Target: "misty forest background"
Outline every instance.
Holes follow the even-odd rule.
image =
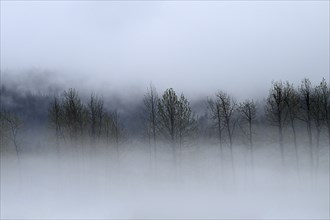
[[[46,153],[60,157],[71,155],[87,159],[101,152],[110,161],[114,161],[118,166],[130,150],[141,147],[149,168],[154,172],[159,172],[157,166],[164,160],[176,167],[176,175],[183,168],[186,155],[199,155],[208,160],[204,153],[208,151],[217,158],[219,170],[233,174],[237,163],[244,161],[245,166],[251,168],[252,175],[255,166],[263,166],[258,162],[258,151],[269,151],[264,159],[274,161],[278,168],[300,173],[301,167],[309,166],[311,175],[316,175],[319,170],[328,170],[330,139],[330,95],[329,86],[324,78],[314,85],[306,78],[296,85],[286,81],[270,81],[269,93],[257,100],[249,99],[239,102],[230,94],[220,90],[206,98],[199,98],[190,103],[182,92],[178,94],[172,87],[161,92],[152,84],[146,89],[144,97],[137,98],[135,104],[123,105],[120,97],[94,93],[81,95],[81,91],[74,88],[34,92],[27,90],[20,90],[18,85],[1,83],[1,154],[15,156],[19,162],[25,155]],[[165,153],[166,158],[161,159]],[[191,161],[195,157],[189,157]]]

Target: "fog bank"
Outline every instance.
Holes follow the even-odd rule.
[[[114,151],[100,146],[96,148],[89,154],[64,153],[57,155],[51,152],[27,153],[21,155],[19,163],[14,153],[3,153],[1,159],[1,218],[8,219],[45,219],[52,218],[64,219],[77,218],[81,219],[112,218],[120,219],[135,218],[153,218],[157,219],[174,218],[205,219],[209,218],[226,219],[275,219],[279,218],[292,219],[329,219],[329,155],[327,151],[323,151],[317,176],[311,176],[308,167],[308,163],[302,162],[299,176],[296,172],[293,161],[287,156],[285,171],[279,165],[279,159],[276,155],[275,145],[256,150],[255,159],[255,168],[253,176],[243,146],[235,146],[235,175],[230,170],[229,160],[224,162],[226,172],[219,171],[218,148],[213,145],[193,146],[184,150],[180,167],[173,167],[172,159],[166,145],[159,146],[159,151],[157,167],[150,167],[147,145],[133,144],[120,147],[119,162]],[[307,156],[302,150],[300,154],[302,161],[306,161]]]

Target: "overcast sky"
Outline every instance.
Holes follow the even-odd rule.
[[[220,89],[227,91],[237,96],[254,96],[268,90],[272,80],[289,80],[298,84],[302,78],[309,77],[314,83],[329,75],[329,1],[292,1],[288,2],[276,1],[237,1],[233,2],[221,1],[189,1],[124,2],[112,1],[45,1],[1,1],[1,71],[27,70],[33,68],[54,71],[72,80],[73,86],[83,85],[92,87],[133,88],[144,90],[151,81],[160,90],[171,87],[191,95],[198,93],[203,95],[212,94]]]

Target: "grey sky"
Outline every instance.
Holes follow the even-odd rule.
[[[172,87],[191,96],[195,94],[210,95],[220,89],[242,97],[255,96],[268,90],[271,80],[275,79],[288,80],[298,84],[303,77],[309,77],[314,83],[329,75],[329,1],[292,1],[288,2],[276,1],[238,1],[232,2],[222,1],[216,2],[176,1],[158,2],[76,1],[65,2],[59,1],[35,2],[31,1],[1,2],[1,71],[37,68],[55,71],[71,79],[74,84],[94,87],[127,88],[132,86],[143,91],[151,81],[161,90]]]

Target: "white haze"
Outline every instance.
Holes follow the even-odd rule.
[[[118,219],[145,218],[160,219],[168,218],[203,219],[213,218],[221,219],[329,219],[329,153],[327,148],[323,148],[320,153],[319,169],[316,175],[312,178],[308,165],[307,148],[300,146],[300,175],[297,174],[295,164],[290,153],[286,153],[286,165],[285,172],[281,169],[278,150],[276,145],[261,146],[255,152],[255,166],[254,179],[251,171],[247,153],[244,146],[234,146],[235,172],[233,177],[229,164],[225,158],[225,172],[221,174],[219,168],[218,145],[196,145],[184,148],[180,169],[174,169],[168,145],[158,145],[158,159],[157,168],[150,169],[150,163],[148,151],[148,145],[134,144],[127,144],[120,147],[119,164],[114,149],[107,149],[97,145],[92,148],[83,148],[86,154],[82,154],[77,151],[66,151],[59,154],[42,150],[21,154],[19,163],[14,153],[3,153],[1,159],[1,219],[105,219],[113,218]]]
[[[232,2],[222,1],[201,2],[197,1],[139,1],[135,2],[129,1],[68,1],[1,1],[1,72],[34,68],[56,72],[63,78],[73,78],[87,87],[77,89],[104,87],[119,90],[127,89],[132,86],[144,90],[151,81],[161,90],[171,87],[183,91],[188,95],[208,95],[219,89],[223,89],[234,95],[246,98],[267,92],[269,83],[273,80],[287,80],[298,83],[303,77],[308,77],[313,81],[318,81],[323,77],[328,78],[329,68],[329,1],[236,1]]]
[[[296,85],[306,76],[315,84],[329,76],[329,1],[117,1],[0,1],[1,7],[0,41],[1,83],[16,92],[21,94],[25,91],[62,93],[64,89],[75,87],[82,97],[88,97],[92,91],[103,96],[106,104],[113,97],[118,98],[118,105],[111,103],[115,107],[140,103],[151,81],[160,93],[171,86],[179,95],[182,91],[189,100],[210,97],[218,90],[224,90],[238,99],[266,97],[272,80],[288,80]],[[120,153],[118,158],[112,145],[108,148],[96,145],[90,146],[86,142],[82,147],[62,145],[59,153],[49,150],[56,148],[50,139],[37,131],[32,138],[26,136],[18,159],[12,146],[1,154],[0,219],[125,219],[136,218],[235,219],[329,219],[329,145],[321,147],[318,171],[310,171],[307,146],[299,146],[300,171],[298,176],[294,161],[293,146],[286,145],[285,168],[281,167],[278,146],[268,142],[268,135],[261,134],[266,141],[255,149],[255,169],[253,174],[250,166],[246,146],[234,145],[235,173],[231,169],[227,147],[224,164],[225,173],[220,171],[219,144],[196,144],[184,148],[180,166],[174,167],[169,146],[158,144],[157,169],[149,159],[149,145],[130,140],[120,145]],[[47,141],[40,141],[44,136]]]

